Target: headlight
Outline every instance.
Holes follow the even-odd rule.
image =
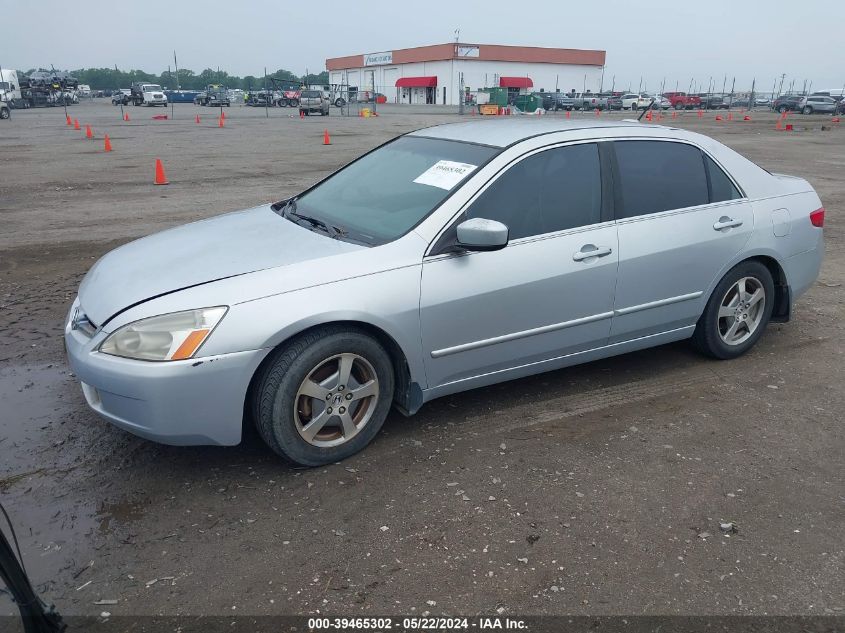
[[[157,361],[181,360],[191,358],[224,316],[228,308],[224,306],[219,306],[161,315],[136,321],[120,328],[107,337],[98,350],[107,354],[140,360]]]

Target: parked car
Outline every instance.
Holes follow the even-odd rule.
[[[581,110],[604,110],[607,106],[607,99],[599,94],[597,93],[586,92],[584,93],[576,93],[574,100],[576,109]]]
[[[801,100],[799,107],[801,112],[806,115],[817,113],[833,113],[837,112],[838,102],[834,98],[827,96],[823,96],[811,95]]]
[[[571,111],[576,109],[576,93],[566,93],[557,92],[551,93],[553,100],[553,105],[552,109],[556,111],[562,110]]]
[[[778,97],[773,101],[772,106],[773,109],[781,114],[788,111],[801,111],[801,102],[804,96],[798,95],[783,95]]]
[[[622,96],[610,94],[602,95],[605,100],[607,110],[623,110],[623,103],[621,97]]]
[[[330,113],[330,102],[328,94],[320,90],[302,90],[299,102],[299,109],[301,114],[309,115],[313,112],[319,113],[322,116],[328,116]]]
[[[752,107],[760,107],[758,106],[771,107],[772,103],[771,99],[767,97],[755,96],[754,101]]]
[[[729,109],[729,104],[721,94],[710,93],[699,93],[700,107],[707,110],[724,109]]]
[[[0,119],[9,119],[11,114],[9,106],[6,101],[0,101]]]
[[[131,95],[131,89],[120,89],[112,95],[111,100],[112,105],[127,105],[130,103]]]
[[[677,110],[686,109],[697,109],[701,107],[701,98],[697,95],[688,95],[684,92],[665,92],[662,96],[669,100],[671,107]]]
[[[648,95],[633,93],[622,94],[621,100],[624,109],[633,110],[646,109],[651,101],[647,96]]]
[[[824,209],[812,186],[802,178],[771,174],[715,140],[689,131],[628,122],[568,124],[551,119],[509,119],[434,126],[402,136],[363,156],[292,198],[174,228],[122,246],[101,258],[83,279],[66,321],[64,336],[70,366],[90,407],[119,427],[146,438],[172,444],[238,444],[246,415],[273,451],[295,463],[311,466],[333,463],[361,450],[377,435],[392,405],[408,415],[441,396],[683,339],[717,360],[736,358],[755,346],[769,322],[790,320],[793,302],[815,283],[822,262]],[[614,164],[612,177],[601,166]]]

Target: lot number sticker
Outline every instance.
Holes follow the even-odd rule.
[[[445,190],[449,190],[454,186],[478,166],[469,164],[445,160],[441,160],[420,175],[412,182],[437,187]]]

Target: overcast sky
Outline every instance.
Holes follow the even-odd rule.
[[[58,69],[115,66],[159,73],[173,63],[172,52],[175,47],[180,68],[218,68],[240,76],[285,68],[299,74],[324,70],[326,57],[381,51],[452,41],[457,28],[462,42],[607,50],[605,85],[637,89],[641,76],[651,90],[657,90],[665,77],[666,89],[688,90],[691,77],[706,90],[711,75],[719,91],[726,74],[728,87],[735,75],[738,89],[748,88],[756,76],[759,90],[771,90],[774,79],[785,73],[784,91],[793,79],[797,90],[811,80],[813,89],[840,88],[845,84],[845,3],[832,0],[745,0],[741,2],[705,0],[525,0],[449,0],[380,0],[312,2],[305,0],[242,0],[231,2],[180,0],[2,0],[3,32],[0,59],[1,67],[25,69],[53,64]]]

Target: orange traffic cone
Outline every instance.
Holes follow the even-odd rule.
[[[323,145],[330,145],[331,143],[329,134],[327,130],[327,129],[324,130]]]
[[[106,134],[104,140],[104,151],[107,152],[111,152],[112,150],[112,146],[108,134]]]
[[[218,120],[218,127],[221,128],[225,127],[225,121],[223,117],[221,115]]]
[[[675,119],[677,118],[677,113],[678,112],[674,111],[672,113],[672,118]]]
[[[783,128],[782,122],[782,118],[778,118],[775,128],[777,130],[782,130]]]
[[[597,107],[595,110],[595,116],[598,117],[600,116],[600,111]]]
[[[721,115],[716,115],[715,120],[717,121],[721,121],[723,120]]]
[[[225,111],[223,110],[221,110],[221,118],[224,119],[225,119]]]
[[[124,112],[124,118],[122,119],[126,122],[129,122],[130,120],[130,118],[128,112],[126,112],[125,114]]]
[[[79,130],[81,129],[78,119],[74,119],[74,128],[75,130]]]
[[[69,115],[66,115],[66,125],[68,126],[72,126],[72,121]]]
[[[728,121],[732,121],[733,119],[732,113],[730,112],[729,111],[727,118]]]
[[[301,109],[299,113],[300,119],[304,119],[304,111],[302,110]],[[359,111],[359,116],[363,116],[362,115]]]
[[[91,125],[86,125],[86,138],[91,139],[94,137],[93,132],[90,126]]]
[[[154,185],[165,185],[169,184],[164,171],[163,165],[160,159],[156,158],[155,161],[155,170]]]
[[[196,124],[200,124],[201,120],[200,121],[200,116],[197,114],[195,117],[195,122]]]
[[[572,111],[568,110],[566,112],[566,118],[569,119],[571,118],[571,112]]]
[[[645,117],[649,122],[652,121],[653,115],[651,110],[648,110]]]
[[[698,112],[698,118],[703,118],[703,110],[699,109]]]

